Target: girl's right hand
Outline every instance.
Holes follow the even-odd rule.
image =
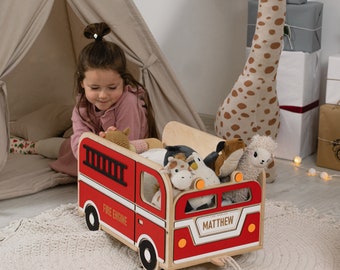
[[[117,130],[117,128],[113,126],[110,126],[110,128],[109,126],[105,132],[103,131],[99,132],[98,136],[99,134],[99,136],[104,138],[107,131],[113,131]]]

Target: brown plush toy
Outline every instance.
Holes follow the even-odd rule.
[[[219,142],[216,147],[216,151],[211,153],[206,157],[204,161],[210,168],[214,170],[215,174],[219,177],[220,181],[224,182],[229,180],[227,179],[230,175],[237,167],[240,159],[244,152],[245,148],[245,144],[243,140],[239,138],[235,138]]]
[[[141,153],[149,149],[154,148],[163,148],[163,144],[162,143],[159,139],[155,138],[149,138],[129,141],[128,137],[130,130],[131,129],[127,128],[123,131],[117,130],[108,130],[105,134],[104,138],[114,143],[130,150],[137,153]]]
[[[215,162],[215,172],[218,177],[225,177],[231,174],[237,167],[238,163],[240,159],[243,154],[245,148],[245,144],[243,140],[239,138],[232,138],[234,139],[227,140],[218,144],[220,144],[221,152],[219,156],[217,158]]]

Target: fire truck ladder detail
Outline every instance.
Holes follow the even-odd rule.
[[[128,168],[126,165],[106,155],[91,147],[87,145],[82,145],[86,151],[85,159],[83,162],[85,165],[102,174],[122,185],[127,186],[127,184],[124,180],[124,170]]]

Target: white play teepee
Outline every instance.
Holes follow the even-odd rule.
[[[139,77],[148,90],[155,113],[158,131],[161,132],[166,123],[171,120],[176,120],[196,128],[204,129],[203,123],[186,98],[180,86],[147,26],[132,0],[26,0],[2,0],[0,4],[0,30],[2,43],[0,47],[0,174],[0,187],[2,181],[1,172],[6,166],[9,155],[9,122],[14,121],[48,103],[55,103],[72,104],[73,78],[77,54],[88,41],[83,36],[82,32],[86,24],[105,21],[114,32],[105,37],[123,47],[126,53],[131,71]]]

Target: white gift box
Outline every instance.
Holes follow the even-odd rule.
[[[320,65],[319,61],[320,57],[320,50],[312,53],[308,53],[293,51],[282,51],[277,73],[277,93],[280,106],[305,106],[319,100],[320,90]]]
[[[340,54],[336,54],[336,55],[329,56],[328,62],[327,81],[326,86],[325,103],[333,104],[337,104],[340,99]]]
[[[326,84],[326,88],[325,103],[332,104],[337,104],[340,100],[340,80],[332,80],[328,79]]]
[[[277,92],[280,109],[280,127],[277,139],[278,147],[275,154],[276,157],[291,160],[296,156],[303,158],[311,154],[316,151],[317,139],[318,115],[318,104],[320,92],[320,78],[321,74],[319,61],[320,51],[311,53],[283,51],[280,60],[277,75]]]
[[[295,156],[299,156],[303,158],[315,152],[317,145],[318,114],[319,109],[317,107],[303,113],[297,113],[281,109],[280,112],[280,127],[278,135],[276,141],[278,145],[277,149],[275,153],[275,157],[284,159],[293,160]]]
[[[330,80],[340,80],[340,54],[336,54],[336,55],[329,56],[328,60],[328,64],[327,79]]]

